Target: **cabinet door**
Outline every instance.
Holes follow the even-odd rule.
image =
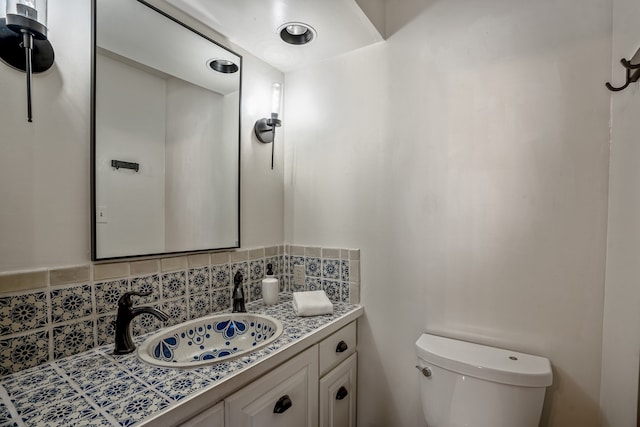
[[[355,353],[331,371],[320,380],[320,427],[356,427],[356,403],[357,399],[356,395],[357,373],[357,353]]]
[[[225,399],[225,405],[226,427],[318,427],[318,369],[317,346],[314,346]]]
[[[224,404],[225,403],[221,402],[213,407],[206,410],[180,425],[180,427],[225,427],[224,420]]]

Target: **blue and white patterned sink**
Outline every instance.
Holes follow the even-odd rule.
[[[283,328],[280,321],[270,316],[251,313],[228,313],[204,317],[183,323],[161,331],[147,338],[138,348],[138,355],[141,360],[154,365],[180,368],[193,367],[215,363],[253,351],[270,343],[275,340],[282,334]]]

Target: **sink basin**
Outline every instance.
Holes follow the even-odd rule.
[[[270,343],[278,338],[282,333],[283,329],[280,321],[270,316],[248,313],[229,313],[198,318],[163,330],[147,338],[138,348],[138,357],[147,363],[159,366],[180,368],[193,367],[220,362],[251,352]]]

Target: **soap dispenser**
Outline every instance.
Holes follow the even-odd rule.
[[[279,280],[274,276],[273,269],[273,265],[268,262],[267,267],[266,277],[262,281],[262,294],[265,305],[270,306],[278,303],[279,295]]]

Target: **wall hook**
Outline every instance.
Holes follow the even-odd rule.
[[[630,61],[624,58],[620,60],[621,64],[622,64],[626,71],[626,80],[624,86],[616,87],[612,86],[608,81],[605,85],[610,91],[619,91],[623,90],[628,87],[632,83],[637,82],[640,78],[640,49],[638,49]]]

